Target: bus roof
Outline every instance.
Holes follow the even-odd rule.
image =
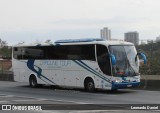
[[[98,38],[100,39],[89,38],[91,39],[86,38],[88,39],[70,39],[62,40],[58,40],[53,43],[52,42],[47,40],[46,42],[40,43],[36,43],[38,42],[29,44],[24,43],[20,43],[16,45],[15,46],[15,47],[28,46],[49,46],[53,45],[51,46],[56,45],[73,45],[77,44],[75,45],[80,44],[96,44],[94,43],[98,44],[111,45],[134,45],[133,43],[122,41],[106,40]]]
[[[106,41],[103,39],[68,39],[66,40],[58,40],[54,42],[57,43],[73,43],[86,42],[99,41]]]

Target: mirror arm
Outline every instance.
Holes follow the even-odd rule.
[[[144,64],[147,64],[147,59],[145,54],[143,53],[137,53],[137,55],[142,56],[144,61]]]

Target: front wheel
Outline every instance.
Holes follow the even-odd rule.
[[[95,86],[93,80],[92,79],[88,79],[85,83],[85,89],[90,92],[93,92],[95,90]]]
[[[29,83],[31,87],[35,88],[38,87],[37,80],[35,76],[31,76],[30,80],[29,78]]]

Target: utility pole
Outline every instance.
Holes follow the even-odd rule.
[[[151,57],[151,65],[152,67],[153,57],[153,40],[151,40],[151,47],[150,51]]]

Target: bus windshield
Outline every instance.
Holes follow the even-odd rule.
[[[124,46],[118,46],[114,45],[116,46],[110,46],[109,49],[111,54],[115,55],[116,60],[116,64],[112,66],[112,70],[113,76],[135,76],[139,74],[139,63],[136,50],[134,46],[128,46],[130,45]]]

